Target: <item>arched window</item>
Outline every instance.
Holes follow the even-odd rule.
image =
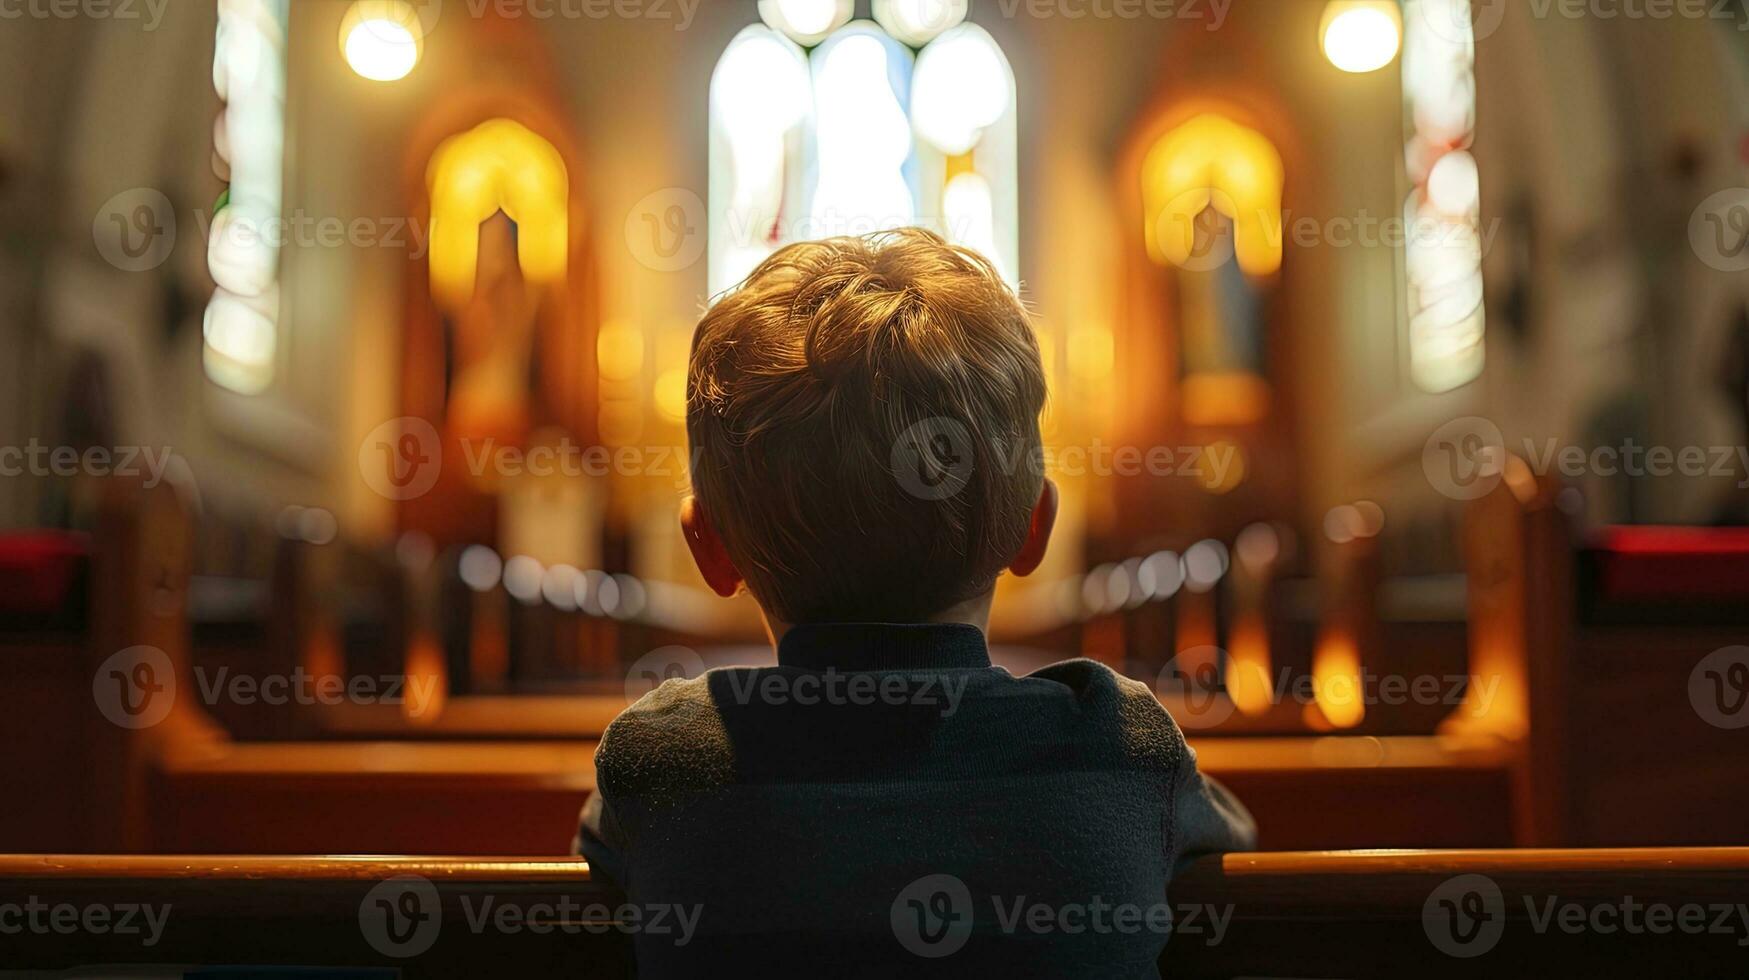
[[[287,0],[242,0],[220,4],[214,59],[214,84],[224,106],[216,128],[215,168],[228,185],[209,230],[208,265],[216,287],[205,312],[203,361],[208,378],[219,385],[242,394],[259,394],[272,383],[277,355],[280,308],[279,267],[285,127]]]
[[[731,41],[714,70],[710,95],[710,214],[709,289],[714,295],[736,284],[773,250],[792,242],[913,225],[928,227],[987,256],[1011,283],[1018,280],[1015,77],[999,46],[983,28],[964,22],[967,0],[873,0],[874,20],[851,21],[852,0],[760,0],[761,23],[748,26]]]
[[[1404,20],[1403,87],[1408,136],[1405,159],[1413,188],[1404,206],[1407,235],[1405,274],[1411,378],[1421,389],[1434,393],[1452,390],[1475,379],[1483,369],[1485,328],[1478,167],[1471,153],[1476,121],[1475,44],[1470,0],[1408,0]]]

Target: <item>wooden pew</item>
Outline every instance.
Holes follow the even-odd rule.
[[[1496,734],[1521,746],[1516,775],[1517,843],[1542,846],[1749,844],[1749,784],[1739,776],[1749,769],[1749,715],[1739,709],[1737,719],[1710,717],[1697,681],[1713,651],[1749,643],[1749,620],[1742,615],[1743,603],[1626,602],[1600,594],[1596,566],[1615,557],[1582,537],[1558,504],[1563,489],[1555,479],[1533,475],[1523,461],[1513,458],[1498,486],[1469,506],[1465,531],[1471,607],[1471,670],[1499,683],[1488,711],[1469,704],[1452,719],[1451,732]],[[1739,581],[1749,574],[1749,555],[1732,568]]]
[[[1749,901],[1749,848],[1680,849],[1326,852],[1231,855],[1198,863],[1174,883],[1171,904],[1231,911],[1231,925],[1217,944],[1183,933],[1169,945],[1162,970],[1169,977],[1295,976],[1356,977],[1742,976],[1749,934],[1742,910]],[[1675,917],[1685,907],[1705,907],[1699,933],[1678,931]],[[1672,916],[1663,935],[1643,928],[1647,907],[1670,908]],[[1641,928],[1630,929],[1616,912],[1632,900]],[[1602,928],[1565,929],[1561,916],[1598,922]],[[1474,920],[1450,910],[1478,907],[1466,895],[1479,896],[1482,916]],[[1727,930],[1712,931],[1724,906],[1731,906]]]
[[[0,814],[0,840],[6,847],[44,851],[221,852],[389,850],[461,854],[497,847],[501,853],[564,854],[575,831],[576,815],[593,786],[592,741],[557,744],[536,741],[402,744],[236,741],[216,724],[191,662],[187,616],[192,534],[189,510],[176,487],[111,480],[100,486],[80,615],[46,628],[0,630],[0,735],[10,750],[0,761],[0,782],[10,795]],[[143,647],[154,653],[116,665],[110,658]],[[138,668],[151,690],[124,687]]]
[[[10,797],[0,814],[0,837],[15,847],[145,850],[145,791],[153,760],[167,743],[201,743],[217,736],[217,730],[175,690],[189,691],[193,685],[172,666],[187,661],[186,597],[190,549],[186,514],[179,490],[166,482],[149,488],[117,477],[99,484],[84,617],[52,640],[0,646],[0,735],[9,749],[0,765]],[[136,679],[151,689],[122,688]]]
[[[359,719],[357,729],[328,731],[321,741],[250,741],[229,737],[214,724],[189,660],[186,608],[190,522],[175,491],[163,486],[148,493],[118,486],[103,506],[91,576],[92,616],[81,629],[59,633],[48,648],[5,655],[0,726],[10,744],[29,747],[0,764],[17,793],[0,818],[4,846],[42,850],[184,853],[412,852],[436,854],[560,854],[569,845],[578,811],[594,784],[592,758],[597,734],[624,703],[625,690],[592,698],[454,699],[439,720],[412,728],[395,705],[347,705],[316,717]],[[1490,846],[1506,839],[1492,815],[1503,795],[1493,749],[1432,738],[1197,739],[1205,770],[1229,781],[1259,814],[1270,847],[1409,846]],[[176,680],[171,714],[155,725],[133,730],[107,720],[94,697],[93,681],[106,657],[140,643],[163,650]],[[653,594],[655,609],[689,630],[699,631],[703,612]],[[286,648],[280,666],[302,662]]]
[[[54,907],[142,908],[133,916],[141,931],[0,931],[0,964],[34,970],[120,965],[329,968],[346,977],[396,975],[361,972],[370,969],[400,969],[403,977],[559,976],[578,977],[632,977],[630,941],[601,910],[618,908],[622,901],[610,888],[593,882],[582,860],[493,860],[458,858],[274,857],[0,856],[0,909],[35,902]],[[572,925],[573,930],[468,928],[469,917],[505,906],[521,909],[542,925]],[[416,917],[436,913],[438,926],[430,942],[416,955],[398,955],[417,947]],[[168,908],[154,942],[144,907]],[[412,912],[406,919],[391,921],[404,907]]]
[[[1252,976],[1384,977],[1628,975],[1742,976],[1745,930],[1737,908],[1749,898],[1749,848],[1577,851],[1284,852],[1214,857],[1198,861],[1176,880],[1167,899],[1179,928],[1161,963],[1163,974],[1177,979]],[[633,971],[621,900],[579,861],[350,857],[181,857],[0,855],[0,909],[26,906],[118,909],[122,904],[169,906],[155,943],[108,931],[0,930],[0,963],[33,970],[127,964],[140,976],[144,965],[288,966],[396,970],[405,978],[493,976],[632,977]],[[473,928],[486,899],[523,910],[549,930]],[[436,925],[423,934],[414,925],[436,911]],[[1477,919],[1451,918],[1451,908],[1477,910]],[[1714,909],[1726,907],[1733,916],[1721,925]]]

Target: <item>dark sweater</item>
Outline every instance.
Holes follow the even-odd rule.
[[[846,625],[798,626],[783,636],[775,668],[719,668],[694,679],[666,681],[611,723],[596,754],[598,789],[586,807],[577,845],[596,873],[618,884],[647,924],[635,937],[641,976],[910,976],[1155,977],[1172,915],[1166,891],[1174,867],[1198,854],[1251,848],[1255,833],[1249,814],[1217,784],[1202,777],[1179,729],[1148,688],[1089,660],[1068,661],[1020,678],[991,665],[982,632],[969,625]]]

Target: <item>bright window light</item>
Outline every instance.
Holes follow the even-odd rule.
[[[810,46],[819,42],[850,19],[853,9],[852,0],[760,0],[758,8],[761,19],[769,26],[799,44]]]
[[[897,0],[872,4],[876,20],[847,21],[851,4],[811,0],[760,0],[761,23],[747,26],[728,44],[711,78],[710,106],[709,293],[720,296],[777,249],[794,242],[921,224],[988,256],[1011,285],[1019,280],[1015,75],[998,45],[981,27],[964,22],[965,0]],[[826,22],[836,24],[823,39],[811,33]]]
[[[810,237],[858,234],[910,225],[915,221],[914,197],[903,170],[912,152],[911,127],[903,105],[889,82],[887,49],[877,34],[857,33],[837,38],[817,61],[813,87],[818,115],[816,126],[818,178],[811,211]]]
[[[918,57],[911,113],[918,133],[949,155],[968,153],[978,142],[985,128],[1002,118],[1012,102],[1014,86],[1011,71],[992,38],[981,30],[970,29],[945,36],[927,47]]]
[[[889,34],[902,43],[915,47],[921,47],[965,19],[968,8],[968,0],[874,0],[873,11],[876,20]]]

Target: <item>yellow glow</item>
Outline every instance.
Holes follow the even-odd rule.
[[[1115,342],[1111,331],[1099,326],[1084,325],[1074,328],[1069,335],[1067,351],[1068,364],[1071,374],[1079,381],[1099,383],[1108,381],[1113,374],[1115,357]]]
[[[406,655],[406,673],[410,679],[417,678],[420,683],[413,689],[428,692],[426,697],[406,697],[401,704],[402,714],[410,721],[428,724],[436,721],[443,711],[447,697],[447,667],[440,641],[430,630],[421,628],[415,631],[409,640]]]
[[[1400,16],[1394,0],[1335,0],[1326,9],[1321,33],[1324,52],[1331,63],[1340,70],[1352,73],[1368,73],[1383,68],[1395,59],[1401,43]]]
[[[1222,440],[1202,449],[1198,462],[1197,482],[1207,491],[1218,495],[1227,493],[1236,488],[1244,481],[1247,471],[1247,458],[1242,449],[1231,441]]]
[[[405,77],[417,65],[423,50],[423,29],[416,12],[403,0],[357,0],[342,21],[340,34],[341,48],[348,63],[359,76],[376,81],[393,81]]]
[[[1360,677],[1360,655],[1353,639],[1340,632],[1330,631],[1320,638],[1313,660],[1313,680],[1316,703],[1325,718],[1336,728],[1348,728],[1359,724],[1365,716],[1364,694]]]
[[[1271,393],[1267,382],[1259,376],[1248,372],[1203,372],[1186,377],[1183,387],[1183,415],[1187,424],[1199,426],[1239,426],[1257,423],[1267,415],[1271,400]]]
[[[1151,257],[1157,262],[1183,267],[1190,264],[1195,246],[1197,217],[1211,206],[1233,221],[1236,258],[1244,272],[1253,276],[1272,275],[1282,263],[1282,198],[1285,175],[1283,161],[1273,144],[1263,135],[1216,114],[1202,114],[1161,137],[1147,153],[1142,168],[1146,244]]]
[[[603,403],[600,408],[598,423],[603,443],[610,445],[630,445],[643,436],[643,419],[640,404],[631,400],[616,400]]]
[[[1241,616],[1234,624],[1230,640],[1230,659],[1227,667],[1226,682],[1229,695],[1241,712],[1248,715],[1258,715],[1267,711],[1272,703],[1272,687],[1270,678],[1271,658],[1266,630],[1261,619],[1254,614]]]
[[[654,400],[658,413],[667,420],[675,422],[685,421],[687,374],[685,368],[675,368],[664,372],[657,378],[654,388]]]
[[[500,210],[517,223],[518,262],[527,281],[548,284],[564,281],[568,259],[568,174],[563,158],[550,143],[520,124],[508,119],[494,119],[442,143],[433,155],[427,174],[432,206],[430,253],[431,284],[434,296],[455,307],[465,303],[473,295],[479,248],[479,225]]]
[[[597,349],[598,371],[602,378],[614,381],[627,381],[636,378],[643,369],[644,353],[644,338],[641,332],[631,325],[621,322],[614,322],[602,326],[597,337]]]

